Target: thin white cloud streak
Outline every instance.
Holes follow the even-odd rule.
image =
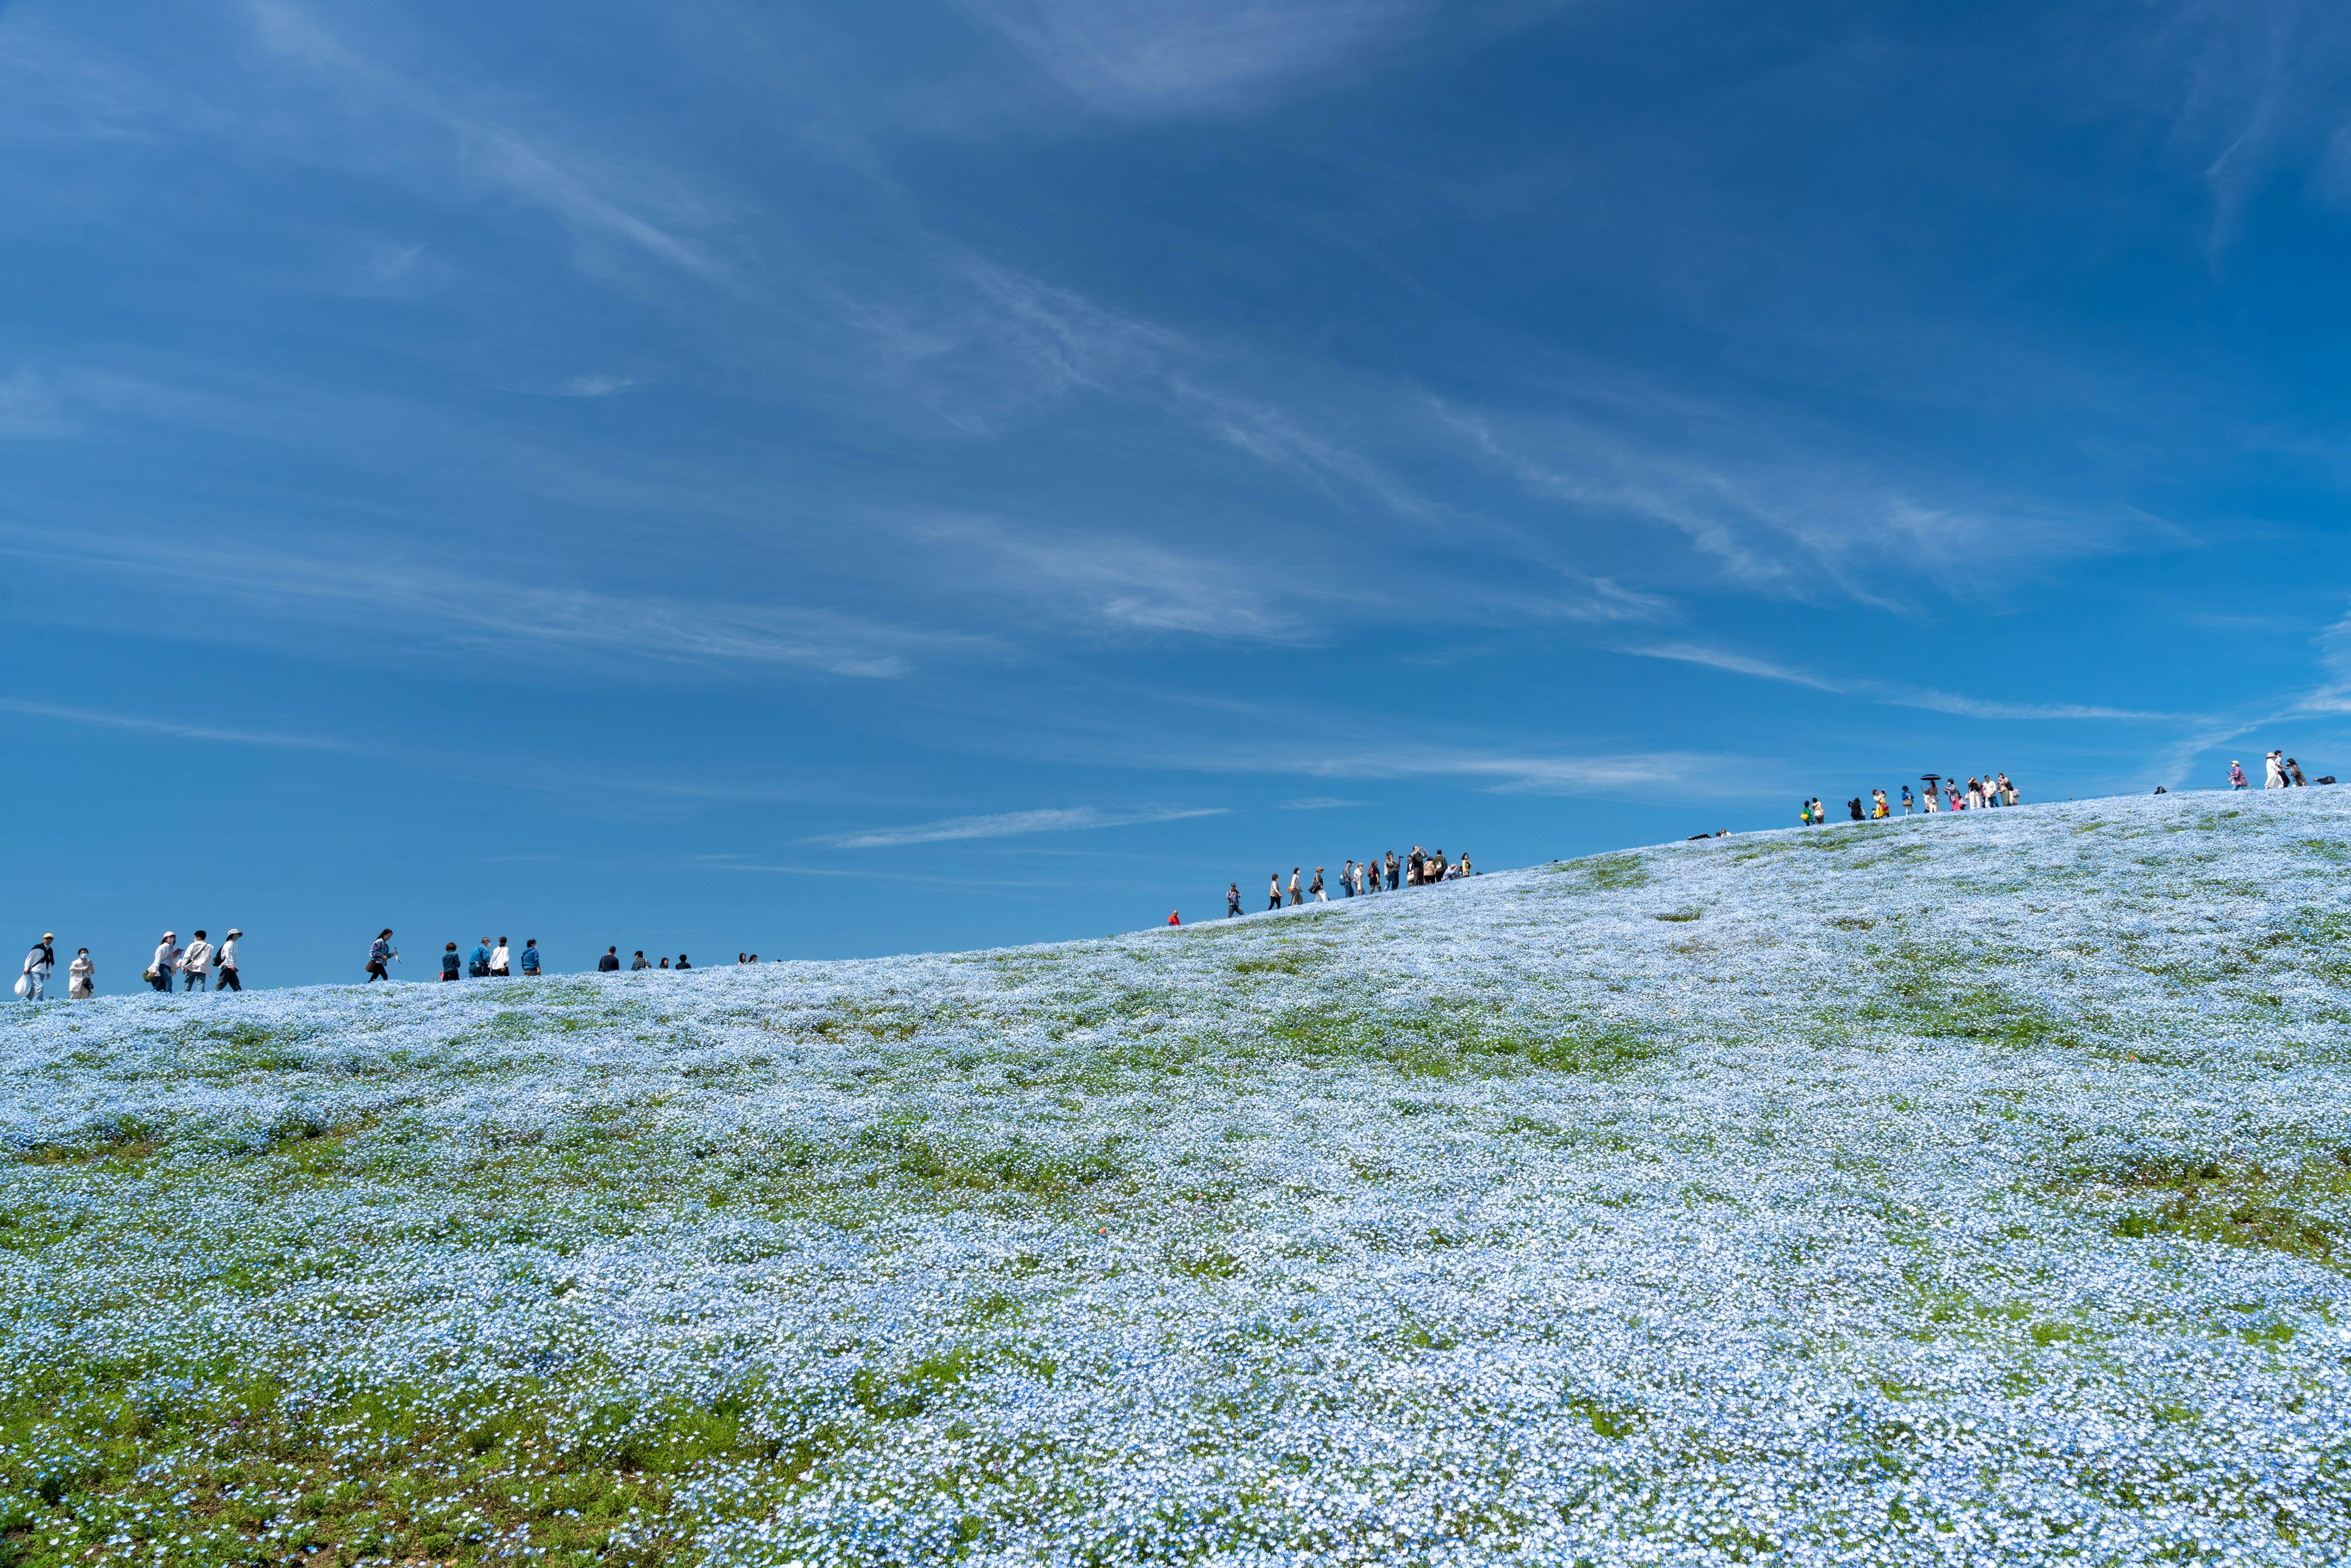
[[[571,398],[595,399],[614,395],[644,384],[637,379],[617,375],[598,373],[584,373],[569,378],[558,390],[558,395]]]
[[[2132,510],[2096,515],[2022,498],[1921,499],[1926,484],[1828,458],[1800,462],[1738,453],[1787,448],[1795,442],[1767,414],[1724,409],[1683,409],[1676,423],[1709,428],[1715,437],[1703,451],[1631,434],[1562,411],[1512,416],[1432,404],[1438,424],[1458,433],[1476,458],[1536,497],[1583,512],[1662,527],[1678,533],[1737,587],[1806,600],[1827,591],[1874,608],[1899,612],[1906,607],[1882,586],[1888,580],[1925,578],[1953,593],[1979,593],[2041,562],[2098,553],[2119,547],[2129,528],[2178,543],[2187,536],[2164,521]]]
[[[1437,9],[1428,0],[964,0],[1040,70],[1092,108],[1126,119],[1231,110],[1296,81],[1323,74],[1420,32]]]
[[[961,253],[943,268],[939,296],[916,307],[875,305],[844,298],[837,306],[844,322],[868,340],[880,372],[897,390],[955,428],[971,435],[995,436],[1029,407],[1081,392],[1163,408],[1213,439],[1339,502],[1367,501],[1409,520],[1424,522],[1442,515],[1442,507],[1353,447],[1262,399],[1239,395],[1209,383],[1203,374],[1213,354],[1180,332],[1101,306],[1076,292]]]
[[[27,530],[0,528],[0,553],[69,570],[99,570],[165,578],[181,586],[201,584],[212,600],[241,602],[258,615],[348,627],[356,614],[374,619],[398,633],[444,643],[625,656],[657,662],[793,665],[862,679],[895,679],[913,673],[915,655],[968,657],[993,651],[987,639],[904,629],[829,611],[646,597],[628,598],[584,590],[523,588],[389,561],[363,566],[252,554],[225,555],[172,547],[139,549],[81,542],[69,550],[47,547]],[[250,622],[237,627],[237,641],[251,633]]]
[[[1289,810],[1318,810],[1358,807],[1369,805],[1368,801],[1319,796],[1298,799],[1278,803],[1276,809]]]
[[[2043,720],[2100,720],[2176,723],[2191,717],[2182,714],[2063,704],[2022,704],[1991,701],[1933,690],[1871,681],[1837,681],[1736,651],[1687,643],[1625,646],[1615,651],[1631,655],[1699,665],[1837,695],[1858,696],[1874,703],[1986,719]]]
[[[0,710],[96,727],[193,740],[271,747],[353,753],[360,749],[342,742],[317,737],[246,731],[100,712],[12,698],[0,698]]]
[[[848,849],[892,847],[953,841],[1000,838],[1039,833],[1080,831],[1161,822],[1226,814],[1228,808],[1147,809],[1106,811],[1091,806],[953,818],[895,828],[817,837],[807,841]]]
[[[396,73],[348,45],[308,9],[286,0],[246,0],[254,35],[266,52],[318,76],[333,79],[339,99],[354,86],[366,89],[373,103],[451,138],[462,167],[564,221],[576,233],[610,237],[706,282],[727,280],[727,272],[704,247],[675,230],[675,217],[707,214],[709,203],[681,203],[674,178],[657,191],[573,150],[558,152],[541,141],[453,107],[421,83]],[[657,223],[645,210],[657,205],[671,209],[672,224]]]
[[[933,541],[965,547],[995,597],[1028,599],[1069,620],[1134,632],[1170,632],[1270,643],[1302,643],[1316,640],[1318,626],[1306,612],[1327,596],[1321,591],[1296,587],[1284,578],[1270,588],[1265,572],[1136,540],[1102,537],[1053,537],[1018,533],[996,518],[956,518],[933,521],[922,530]]]

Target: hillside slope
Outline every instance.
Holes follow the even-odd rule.
[[[2351,1536],[2351,790],[2089,802],[1665,846],[1292,913],[1094,943],[860,963],[16,1007],[0,1017],[0,1528],[19,1561],[173,1563],[510,1555],[527,1547],[556,1562],[1415,1563],[2325,1563]]]

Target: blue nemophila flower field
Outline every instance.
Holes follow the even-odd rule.
[[[27,1563],[469,1559],[753,1563],[2328,1563],[2351,1538],[2351,792],[2093,802],[1678,844],[1298,912],[1094,943],[860,963],[56,1004],[0,1013],[0,1403],[5,1553]]]

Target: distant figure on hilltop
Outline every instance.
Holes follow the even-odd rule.
[[[1180,926],[1180,912],[1172,910],[1166,924],[1170,926]]]
[[[44,934],[31,947],[26,956],[17,983],[19,995],[26,1001],[37,1002],[44,999],[46,987],[54,968],[54,934]]]
[[[1301,883],[1301,868],[1294,866],[1289,887],[1289,905],[1299,906],[1304,903]]]
[[[69,967],[68,999],[89,999],[94,996],[94,966],[86,946],[78,950]]]
[[[2249,788],[2249,781],[2238,760],[2232,759],[2229,765],[2229,774],[2232,789],[2243,789]]]
[[[157,991],[168,994],[172,988],[172,977],[178,967],[183,952],[178,946],[175,933],[167,930],[162,936],[144,977]]]
[[[460,978],[461,962],[456,942],[452,941],[445,943],[441,960],[441,979],[445,982],[455,982]]]
[[[617,956],[616,945],[608,946],[607,953],[598,959],[598,972],[607,973],[619,971],[621,965]]]
[[[1282,905],[1282,899],[1280,878],[1278,871],[1270,876],[1270,895],[1269,911],[1279,910]]]
[[[2307,781],[2296,760],[2289,757],[2284,759],[2284,769],[2290,777],[2292,784],[2296,787],[2307,787]]]
[[[2264,789],[2277,789],[2290,787],[2283,763],[2282,750],[2273,749],[2264,758],[2265,776]]]
[[[1242,913],[1242,903],[1237,882],[1228,884],[1228,918],[1239,916]]]
[[[397,953],[392,943],[393,929],[386,926],[371,945],[366,968],[367,983],[389,980],[387,964],[397,957]]]
[[[520,956],[520,966],[524,977],[538,977],[540,971],[542,959],[534,939],[527,939],[526,946]]]

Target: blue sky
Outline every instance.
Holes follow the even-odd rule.
[[[0,746],[12,826],[0,909],[98,954],[109,989],[130,982],[158,930],[243,925],[256,982],[344,978],[380,925],[398,926],[413,978],[444,939],[536,936],[565,968],[603,949],[818,956],[1047,939],[1219,915],[1225,883],[1420,842],[1494,865],[1793,820],[1799,799],[2005,768],[2032,799],[2202,785],[2273,746],[2351,778],[2351,549],[2344,285],[2351,238],[2351,13],[2322,5],[1792,5],[1027,0],[799,8],[699,0],[519,5],[15,0],[0,8]]]

